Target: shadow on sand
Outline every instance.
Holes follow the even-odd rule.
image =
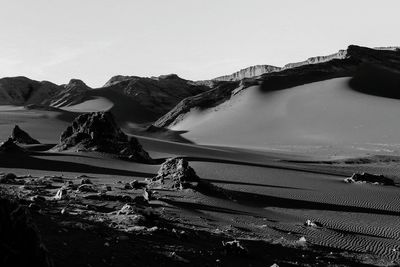
[[[227,189],[210,185],[212,186],[200,186],[196,189],[202,194],[218,198],[234,200],[237,203],[244,205],[261,208],[272,207],[295,209],[324,210],[344,212],[363,213],[400,216],[400,212],[370,208],[336,204],[326,203],[304,200],[279,197],[246,192]]]
[[[0,167],[5,168],[29,169],[49,171],[66,172],[76,172],[98,174],[120,175],[123,176],[136,176],[148,178],[154,176],[154,174],[141,172],[132,171],[116,169],[101,167],[80,163],[62,161],[46,159],[42,159],[29,156],[19,155],[0,155]]]

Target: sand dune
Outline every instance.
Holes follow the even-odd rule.
[[[368,150],[371,144],[398,145],[400,141],[398,134],[400,127],[396,122],[400,109],[398,100],[362,94],[351,89],[348,84],[350,78],[338,78],[283,90],[263,93],[256,85],[240,92],[224,103],[214,108],[203,110],[192,110],[184,116],[184,118],[170,128],[179,131],[189,131],[182,136],[199,144],[206,144],[236,146],[255,148],[277,148],[281,147],[288,150],[305,150],[330,146],[363,150]]]

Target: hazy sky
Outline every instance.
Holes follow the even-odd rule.
[[[400,1],[396,0],[245,0],[40,0],[0,0],[0,77],[21,75],[40,80],[49,80],[59,84],[68,82],[70,78],[79,78],[91,86],[101,86],[113,75],[157,76],[162,74],[175,73],[184,78],[198,80],[211,78],[230,73],[251,65],[266,64],[281,66],[289,62],[300,61],[312,56],[329,54],[353,44],[369,46],[389,46],[400,45]]]

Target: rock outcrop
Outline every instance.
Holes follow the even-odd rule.
[[[52,150],[61,151],[65,150],[86,151],[94,151],[108,153],[116,155],[121,158],[139,162],[151,162],[152,160],[146,151],[142,147],[136,138],[130,138],[119,128],[114,119],[113,115],[109,112],[96,112],[79,115],[72,123],[61,135],[60,143]]]
[[[160,168],[156,177],[152,179],[153,182],[161,184],[163,188],[174,189],[181,189],[188,188],[196,186],[200,181],[200,179],[195,172],[193,168],[189,166],[188,162],[182,158],[170,158],[163,163]]]
[[[327,62],[334,59],[342,59],[346,58],[347,54],[347,50],[339,50],[338,52],[330,55],[324,56],[320,56],[308,58],[307,60],[299,62],[291,63],[286,64],[282,69],[286,69],[298,67],[305,65],[322,63]]]
[[[221,81],[237,81],[241,80],[245,78],[253,78],[259,76],[263,74],[281,70],[281,68],[279,67],[268,65],[256,65],[241,70],[230,75],[227,75],[215,78],[212,80]]]
[[[350,177],[343,180],[347,183],[367,183],[385,185],[394,185],[394,181],[393,180],[382,175],[379,175],[367,173],[363,172],[364,173],[355,173]]]
[[[197,95],[192,97],[189,97],[183,100],[170,111],[156,121],[153,125],[157,128],[161,128],[171,126],[178,122],[182,116],[188,112],[193,108],[205,109],[213,107],[227,100],[231,97],[234,90],[237,89],[244,80],[240,82],[236,81],[230,82],[221,82],[213,89]]]
[[[21,129],[18,125],[14,125],[16,126],[14,127],[10,138],[15,142],[21,144],[40,144],[40,142],[33,138],[26,132]]]

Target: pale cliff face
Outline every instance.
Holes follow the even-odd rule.
[[[315,64],[322,63],[335,59],[344,59],[347,55],[347,50],[339,50],[339,52],[330,55],[324,56],[320,56],[308,58],[307,60],[301,62],[289,63],[284,66],[283,69],[287,69],[301,66],[311,64]]]
[[[279,71],[281,68],[273,66],[267,65],[255,65],[257,66],[252,66],[241,70],[230,75],[229,75],[218,77],[212,80],[223,81],[236,81],[240,80],[244,78],[251,78],[259,76],[263,74],[272,72],[277,71]]]

